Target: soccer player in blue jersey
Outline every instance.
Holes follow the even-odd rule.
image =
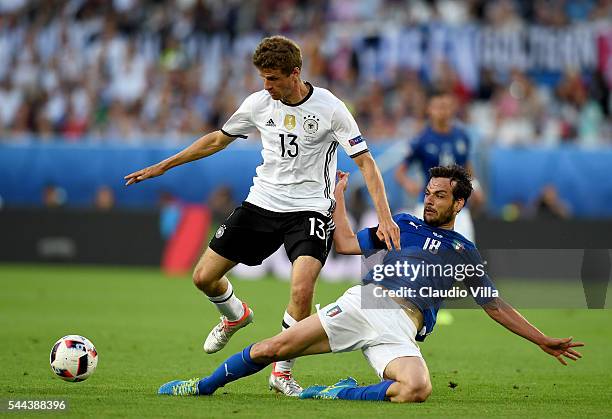
[[[455,120],[456,102],[452,94],[442,91],[434,91],[430,96],[428,103],[427,110],[429,121],[423,130],[411,141],[407,155],[395,171],[395,179],[408,195],[421,198],[424,191],[424,185],[417,179],[412,178],[409,174],[409,168],[416,164],[419,168],[424,180],[428,179],[429,171],[432,167],[457,164],[466,168],[473,175],[473,168],[470,160],[471,148],[471,140],[464,126]],[[455,230],[471,241],[474,241],[474,228],[468,207],[459,213],[455,222]],[[471,196],[471,205],[481,206],[484,201],[484,195],[478,183],[473,179],[474,190]],[[423,199],[418,199],[417,203],[411,213],[420,217],[423,211]]]
[[[350,377],[330,386],[310,386],[301,393],[300,398],[392,401],[397,402],[424,402],[432,391],[429,372],[416,341],[424,339],[434,328],[437,310],[447,294],[454,289],[456,280],[461,279],[488,315],[506,328],[533,343],[566,365],[564,357],[575,361],[582,355],[573,348],[584,345],[569,338],[552,338],[542,333],[512,307],[497,296],[497,291],[486,273],[477,271],[482,262],[474,245],[453,229],[455,217],[470,196],[472,188],[467,170],[458,166],[432,168],[425,192],[425,208],[422,219],[406,214],[397,214],[394,219],[400,228],[402,250],[386,252],[381,264],[374,265],[365,276],[364,284],[352,287],[340,298],[276,336],[251,345],[227,359],[210,375],[201,379],[171,381],[160,387],[159,394],[176,395],[209,395],[226,384],[259,371],[275,361],[322,353],[361,350],[381,379],[379,383],[361,387]],[[338,253],[367,255],[386,248],[385,244],[376,235],[376,228],[367,228],[354,235],[347,218],[344,195],[349,175],[340,172],[335,194],[337,203],[334,219],[337,228],[333,236]],[[423,269],[438,263],[455,271],[449,276],[441,272],[423,275]],[[414,267],[412,271],[405,269],[408,264]],[[414,273],[421,268],[420,275]]]

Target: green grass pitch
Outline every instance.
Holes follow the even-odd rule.
[[[237,294],[255,310],[255,323],[237,334],[222,352],[209,356],[200,349],[203,339],[218,320],[216,310],[193,286],[189,278],[168,279],[154,269],[0,265],[0,399],[64,399],[68,400],[70,410],[56,416],[95,417],[285,417],[291,418],[408,417],[522,416],[527,417],[593,417],[612,416],[612,363],[610,359],[612,339],[612,310],[556,309],[524,310],[524,314],[545,333],[561,337],[572,335],[586,343],[582,360],[564,367],[536,347],[497,325],[480,310],[453,310],[455,321],[451,326],[440,326],[421,346],[432,376],[434,390],[428,402],[419,405],[366,402],[299,400],[282,397],[267,391],[268,370],[229,385],[210,397],[186,398],[163,397],[155,395],[159,385],[171,379],[206,375],[227,357],[254,341],[273,335],[278,331],[288,294],[288,284],[270,279],[258,281],[233,281]],[[49,350],[57,338],[72,333],[84,335],[94,341],[100,357],[97,372],[83,383],[66,383],[53,376],[49,366]],[[375,383],[377,378],[361,354],[356,353],[316,356],[298,360],[295,373],[302,385],[330,384],[351,374],[361,383]],[[340,296],[349,285],[318,283],[315,302],[325,304]]]

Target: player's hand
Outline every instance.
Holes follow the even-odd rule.
[[[413,196],[417,196],[422,192],[422,188],[420,184],[417,182],[409,178],[408,177],[403,185],[407,193]]]
[[[537,345],[545,352],[556,358],[562,365],[568,365],[564,357],[575,361],[582,357],[582,354],[572,348],[577,347],[585,346],[583,342],[572,342],[573,337],[563,338],[556,338],[546,337],[544,342]]]
[[[385,242],[388,250],[401,250],[400,235],[400,230],[398,226],[392,218],[381,221],[378,227],[376,234],[378,239]]]
[[[344,193],[346,190],[348,185],[349,173],[338,170],[337,173],[337,181],[334,193],[336,200],[343,197]]]
[[[125,185],[128,186],[132,184],[138,183],[142,181],[147,179],[156,177],[161,175],[165,173],[165,170],[158,164],[157,164],[132,173],[124,177],[126,181]]]

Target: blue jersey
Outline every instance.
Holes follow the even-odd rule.
[[[439,133],[434,131],[429,125],[411,142],[409,151],[404,160],[408,166],[415,162],[419,162],[425,180],[429,178],[429,171],[432,167],[456,164],[464,167],[468,163],[471,144],[468,136],[464,128],[459,124],[453,124],[449,133]]]
[[[396,266],[398,270],[391,269],[383,275],[381,269],[368,267],[368,271],[363,279],[363,283],[377,283],[387,289],[404,292],[401,296],[419,308],[423,314],[424,328],[417,335],[417,340],[423,340],[427,334],[432,332],[436,322],[437,312],[451,289],[460,290],[455,286],[457,281],[464,283],[466,289],[461,291],[473,297],[477,304],[484,305],[497,296],[497,290],[486,273],[484,263],[474,244],[455,231],[429,226],[422,220],[409,214],[401,213],[393,217],[400,229],[402,250],[387,252],[379,267]],[[386,248],[385,243],[379,240],[376,234],[376,228],[366,228],[356,234],[363,255],[367,257]]]

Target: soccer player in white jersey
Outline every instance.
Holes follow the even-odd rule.
[[[332,216],[335,205],[334,192],[338,144],[350,156],[362,172],[379,219],[377,235],[389,247],[400,248],[399,228],[391,216],[381,175],[353,118],[344,103],[327,90],[315,87],[301,79],[302,58],[300,48],[292,41],[280,35],[262,39],[253,55],[253,62],[264,82],[264,90],[250,94],[220,130],[205,135],[177,154],[156,164],[125,176],[127,186],[161,175],[173,167],[211,155],[224,149],[237,138],[244,138],[255,129],[261,134],[263,163],[257,169],[248,197],[221,225],[194,270],[193,281],[198,288],[205,293],[221,314],[221,321],[209,334],[204,344],[206,353],[214,353],[223,348],[236,331],[252,322],[253,311],[236,296],[225,274],[238,263],[254,266],[259,264],[283,245],[292,264],[290,299],[281,326],[286,329],[310,315],[315,282],[331,247],[334,227]],[[269,381],[270,388],[290,396],[298,396],[302,390],[291,374],[293,360],[275,362]]]

